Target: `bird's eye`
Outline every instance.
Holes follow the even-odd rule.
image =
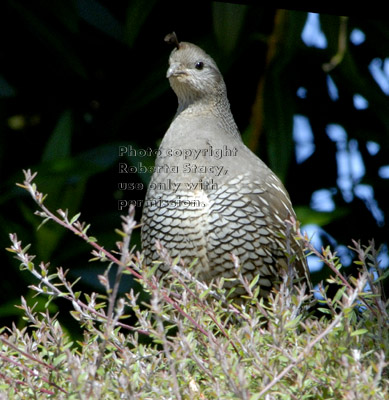
[[[199,70],[202,70],[204,66],[204,63],[201,61],[200,61],[195,64],[195,68]]]

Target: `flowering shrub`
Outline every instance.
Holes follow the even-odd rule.
[[[75,344],[51,312],[37,312],[23,297],[20,306],[28,325],[20,330],[15,326],[0,329],[0,399],[248,399],[389,399],[389,384],[387,364],[389,353],[388,322],[388,307],[379,283],[385,277],[379,269],[373,242],[367,248],[353,242],[360,269],[360,277],[347,279],[341,275],[339,260],[328,248],[319,253],[300,232],[294,223],[295,233],[305,244],[308,250],[315,253],[333,273],[329,281],[341,286],[333,298],[327,297],[327,287],[321,286],[317,289],[320,300],[316,300],[301,287],[291,287],[285,278],[279,290],[273,292],[267,301],[257,298],[256,280],[248,283],[239,273],[239,260],[235,260],[237,274],[248,295],[236,304],[236,300],[222,289],[222,281],[209,288],[190,274],[190,269],[182,269],[178,259],[172,260],[163,248],[159,245],[160,258],[171,266],[171,273],[158,282],[154,275],[154,269],[144,266],[141,254],[129,251],[131,233],[135,226],[132,208],[124,218],[116,251],[107,251],[95,238],[88,235],[89,226],[79,221],[80,215],[69,217],[67,212],[60,209],[56,215],[44,206],[44,195],[38,191],[33,181],[35,174],[25,170],[25,180],[22,187],[28,190],[39,207],[38,215],[45,221],[52,220],[68,229],[91,245],[94,260],[108,261],[118,266],[115,281],[111,287],[107,272],[99,277],[106,295],[77,292],[77,282],[70,281],[65,270],[36,262],[28,247],[23,245],[15,233],[10,235],[12,244],[8,250],[19,260],[21,268],[34,275],[39,282],[31,288],[49,302],[60,296],[72,303],[72,315],[82,328],[83,340]],[[132,274],[150,296],[148,305],[139,304],[138,295],[131,291],[119,299],[118,288],[123,274]],[[131,307],[137,318],[137,323],[132,326],[125,323],[127,307]],[[311,305],[316,302],[321,315],[313,314]],[[148,344],[139,338],[148,336]]]

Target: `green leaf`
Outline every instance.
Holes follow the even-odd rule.
[[[212,12],[214,32],[219,46],[225,55],[230,55],[236,49],[240,33],[244,26],[245,18],[248,9],[246,5],[218,2],[213,2],[212,7]]]
[[[70,223],[71,225],[78,220],[81,214],[82,213],[78,213],[72,217],[70,221]]]
[[[327,308],[319,307],[318,310],[325,314],[330,314],[330,315],[332,314],[331,310],[330,310]]]
[[[368,330],[366,329],[359,329],[357,330],[352,332],[350,336],[352,337],[355,336],[362,335],[368,332]]]
[[[211,290],[211,288],[206,289],[205,291],[201,292],[199,297],[201,298],[199,299],[204,299],[208,294]]]
[[[73,119],[71,111],[69,109],[63,113],[59,119],[57,124],[43,152],[42,158],[42,162],[48,162],[66,158],[70,156],[70,149],[71,139],[73,128]]]
[[[58,356],[54,358],[53,362],[53,366],[56,367],[62,363],[67,360],[67,354],[65,353],[63,353]]]
[[[307,16],[303,13],[289,12],[279,11],[279,17],[275,29],[274,40],[279,44],[275,49],[275,53],[270,63],[264,86],[264,128],[266,135],[269,163],[271,168],[282,181],[284,181],[288,173],[290,162],[294,154],[293,131],[293,117],[296,111],[295,95],[290,77],[290,69],[292,61],[296,58],[300,48],[300,43],[296,38],[300,36],[303,27]]]
[[[335,295],[333,299],[333,303],[337,302],[341,299],[345,292],[347,288],[345,285],[344,287],[340,288]]]
[[[349,214],[349,210],[341,207],[337,207],[335,211],[331,212],[319,212],[312,210],[308,204],[307,206],[295,206],[294,208],[298,219],[302,225],[311,224],[315,224],[322,227],[335,221]]]
[[[78,0],[77,4],[78,6],[78,11],[80,16],[91,25],[107,35],[121,41],[123,37],[123,27],[121,23],[117,20],[107,7],[105,7],[97,1],[93,0]]]
[[[127,8],[126,20],[125,29],[125,35],[124,39],[127,44],[132,48],[134,44],[145,21],[152,10],[157,0],[150,0],[146,1],[142,0],[131,0]]]
[[[297,327],[302,317],[301,315],[292,320],[287,322],[285,325],[285,329],[288,329]]]
[[[249,286],[252,291],[253,288],[257,283],[260,277],[260,276],[258,273],[251,282]]]

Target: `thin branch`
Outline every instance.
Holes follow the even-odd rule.
[[[266,385],[258,395],[258,399],[259,398],[271,389],[275,385],[292,369],[299,364],[304,361],[305,357],[309,354],[313,347],[334,329],[340,322],[343,317],[343,311],[341,311],[334,319],[329,326],[325,329],[317,336],[312,341],[308,343],[304,349],[297,358],[279,373],[270,383]],[[365,275],[360,278],[359,283],[356,289],[354,289],[352,294],[348,298],[348,306],[352,305],[356,299],[366,283],[366,277]]]
[[[11,358],[5,356],[0,353],[0,358],[8,362],[9,363],[13,364],[21,369],[26,371],[29,374],[43,380],[43,381],[51,386],[55,387],[58,390],[62,392],[67,394],[66,390],[60,387],[43,376],[36,371],[31,369],[20,363]],[[40,391],[42,390],[38,389],[36,390]],[[54,395],[56,393],[50,393]]]
[[[49,364],[48,364],[41,360],[22,350],[9,341],[3,336],[5,335],[0,335],[0,340],[7,346],[15,350],[20,354],[33,361],[51,370],[57,370],[57,368]]]
[[[37,214],[45,218],[44,222],[51,219],[60,225],[71,231],[91,245],[98,253],[104,255],[109,260],[119,266],[123,267],[135,277],[144,283],[152,289],[156,289],[157,287],[153,282],[146,280],[143,276],[128,265],[123,264],[120,260],[111,253],[99,245],[94,237],[89,237],[86,233],[88,227],[77,221],[79,215],[75,216],[74,221],[68,221],[67,212],[60,210],[57,211],[63,219],[59,218],[50,211],[43,203],[46,196],[37,190],[36,184],[32,182],[38,173],[31,173],[31,170],[23,170],[25,177],[24,184],[16,184],[20,187],[25,189],[30,193],[34,200],[43,211],[43,213]],[[182,310],[180,306],[173,300],[169,296],[165,290],[162,290],[161,293],[166,302],[172,305],[177,311],[191,322],[195,328],[208,337],[207,333],[192,317]],[[130,264],[135,265],[132,259]]]
[[[328,73],[338,66],[343,60],[347,50],[348,36],[347,37],[348,16],[339,16],[339,24],[338,45],[338,49],[336,53],[329,62],[322,65],[323,70]]]

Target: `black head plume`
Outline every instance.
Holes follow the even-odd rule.
[[[167,34],[164,39],[164,41],[175,46],[178,50],[180,47],[180,43],[179,43],[176,35],[175,32],[173,32],[168,34]]]

